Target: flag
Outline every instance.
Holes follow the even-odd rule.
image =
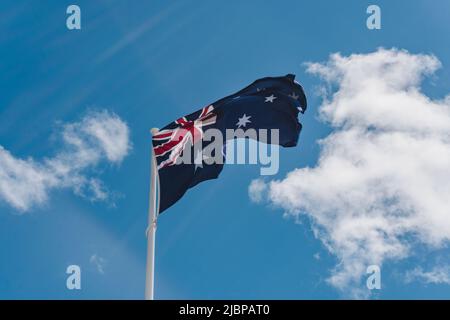
[[[252,129],[258,133],[253,139],[271,144],[277,144],[284,147],[291,147],[296,146],[302,126],[298,120],[298,114],[305,112],[307,105],[306,97],[301,85],[294,80],[295,76],[290,74],[282,77],[268,77],[257,80],[245,88],[235,93],[206,106],[200,110],[178,119],[164,127],[152,137],[153,153],[156,159],[157,170],[159,177],[159,210],[158,214],[164,211],[180,199],[188,189],[203,181],[217,178],[222,170],[224,161],[213,161],[205,158],[201,151],[205,150],[214,143],[223,145],[219,155],[216,148],[211,154],[216,158],[224,160],[226,152],[227,131],[240,129],[242,131]],[[206,139],[209,133],[220,133],[222,141],[218,141]],[[276,129],[278,133],[278,138],[276,142],[270,134],[262,135],[264,129],[269,131]]]

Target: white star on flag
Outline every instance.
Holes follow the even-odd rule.
[[[210,157],[203,155],[203,151],[198,150],[196,156],[194,160],[195,167],[194,168],[194,174],[199,168],[203,169],[204,160],[206,160],[210,158]]]
[[[273,101],[278,97],[276,97],[272,94],[271,96],[267,97],[265,97],[265,101],[266,103],[269,102],[273,103]]]
[[[252,117],[245,114],[240,118],[238,118],[238,122],[235,124],[239,127],[237,128],[246,127],[247,122],[248,123],[252,123],[251,122],[249,119]]]
[[[292,98],[295,100],[297,100],[299,97],[300,96],[295,94],[297,93],[294,92],[290,95],[288,96]]]

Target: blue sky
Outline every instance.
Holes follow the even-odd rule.
[[[136,1],[75,1],[81,8],[82,30],[68,31],[65,24],[68,1],[14,1],[4,0],[0,5],[0,145],[18,158],[41,160],[53,156],[60,147],[58,140],[59,124],[77,122],[88,112],[105,109],[118,115],[129,126],[132,148],[120,164],[102,163],[92,171],[115,194],[114,203],[90,201],[65,188],[51,191],[48,200],[23,212],[0,200],[0,299],[51,299],[141,299],[144,291],[149,167],[150,128],[163,126],[176,118],[238,90],[260,77],[295,73],[308,94],[309,108],[302,121],[304,127],[298,148],[281,149],[280,171],[274,179],[280,179],[295,168],[315,165],[319,154],[317,140],[328,135],[332,129],[317,118],[321,98],[314,93],[321,80],[305,71],[304,63],[326,61],[332,52],[345,54],[374,52],[378,47],[406,49],[412,53],[434,54],[443,65],[422,87],[429,97],[442,98],[448,94],[450,83],[450,48],[447,44],[449,1],[375,1],[382,9],[382,30],[370,31],[365,26],[369,1],[308,1]],[[258,166],[227,166],[218,180],[206,182],[191,190],[175,205],[160,217],[157,233],[156,279],[155,298],[160,299],[264,299],[332,299],[349,297],[325,281],[339,261],[315,238],[307,218],[299,224],[283,217],[283,210],[274,206],[251,203],[247,186],[260,175]],[[450,288],[447,284],[406,283],[401,279],[406,271],[449,254],[448,249],[424,250],[418,245],[411,257],[382,265],[382,287],[372,298],[445,298],[450,296]],[[66,267],[71,264],[81,265],[82,290],[66,290]],[[104,258],[103,273],[90,260],[93,255]]]

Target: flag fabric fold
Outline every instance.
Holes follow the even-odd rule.
[[[305,112],[307,105],[306,97],[302,86],[294,80],[295,76],[290,74],[282,77],[268,77],[257,80],[245,88],[233,94],[219,100],[195,112],[180,118],[164,127],[152,137],[153,151],[156,160],[159,179],[159,214],[171,206],[181,198],[188,189],[203,181],[217,178],[222,170],[224,161],[220,163],[208,161],[200,151],[207,149],[213,143],[218,143],[222,145],[222,155],[215,154],[215,159],[220,158],[225,159],[226,151],[227,130],[245,130],[254,129],[257,133],[262,129],[270,130],[277,129],[278,133],[278,141],[272,141],[270,133],[263,138],[259,135],[251,138],[271,144],[278,144],[284,147],[291,147],[296,146],[302,126],[298,120],[298,114]],[[222,134],[222,141],[206,140],[207,132],[210,128]]]

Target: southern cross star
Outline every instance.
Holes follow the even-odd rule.
[[[204,160],[208,160],[210,157],[203,155],[203,152],[199,150],[198,149],[194,162],[195,166],[194,169],[194,174],[197,170],[198,169],[203,169]]]
[[[240,118],[238,118],[238,122],[235,124],[239,127],[237,128],[246,127],[247,122],[248,123],[252,123],[251,122],[249,119],[252,117],[245,114]]]
[[[293,92],[292,93],[292,94],[288,96],[294,99],[295,100],[297,100],[299,97],[300,96],[295,94],[297,93]]]
[[[273,103],[273,101],[278,97],[276,97],[272,94],[271,96],[267,97],[265,97],[265,101],[266,103],[269,102]]]

